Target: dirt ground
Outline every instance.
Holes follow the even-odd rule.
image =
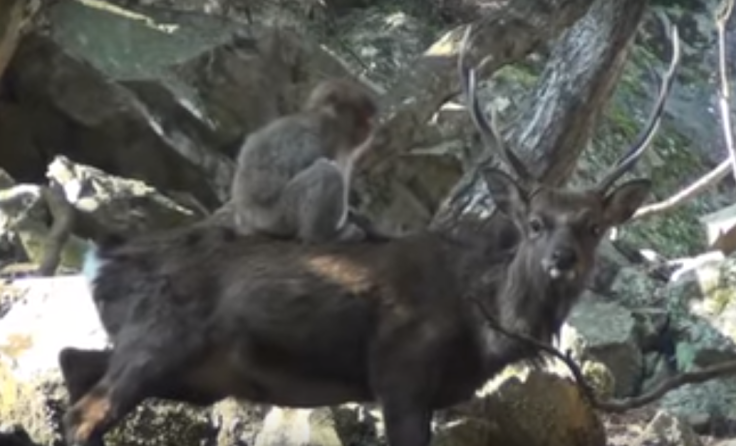
[[[620,414],[605,414],[601,415],[607,430],[608,438],[608,446],[632,446],[647,426],[657,413],[656,407],[645,407]],[[724,422],[707,430],[703,435],[699,435],[703,446],[736,446],[736,423],[732,422]]]

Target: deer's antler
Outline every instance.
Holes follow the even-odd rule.
[[[602,194],[620,177],[634,166],[654,138],[660,124],[665,102],[673,83],[675,71],[680,59],[680,44],[677,26],[672,24],[664,13],[658,13],[659,16],[665,27],[669,32],[672,43],[672,54],[670,64],[662,79],[658,97],[647,123],[631,146],[608,173],[600,180],[596,187]]]
[[[470,114],[474,124],[480,133],[485,146],[497,151],[504,161],[508,165],[523,184],[528,185],[536,182],[524,164],[505,143],[502,135],[497,126],[496,110],[492,108],[490,123],[485,117],[478,102],[476,94],[477,79],[475,69],[468,66],[466,57],[472,26],[468,26],[465,32],[461,43],[458,60],[458,68],[461,85]]]

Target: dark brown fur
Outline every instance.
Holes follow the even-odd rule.
[[[98,246],[86,263],[98,312],[115,348],[111,351],[64,349],[59,359],[72,404],[64,419],[69,443],[98,444],[105,432],[147,397],[160,397],[206,406],[231,395],[249,401],[294,407],[315,407],[357,401],[381,403],[389,446],[429,446],[433,411],[469,399],[474,391],[509,364],[538,355],[532,347],[503,335],[489,325],[476,301],[506,329],[549,343],[580,295],[594,265],[595,251],[607,229],[625,223],[643,202],[652,185],[646,180],[632,180],[610,189],[625,170],[618,163],[600,186],[583,191],[547,187],[534,179],[502,141],[495,126],[484,120],[475,96],[475,73],[464,66],[462,56],[459,66],[471,113],[485,140],[497,144],[522,181],[493,168],[484,171],[484,179],[501,215],[487,222],[468,221],[451,230],[426,231],[380,243],[331,243],[308,245],[260,236],[239,236],[226,229],[205,225]],[[632,166],[650,140],[660,115],[655,112],[640,143],[627,153],[624,166]],[[677,57],[673,58],[657,103],[661,113]]]
[[[604,227],[617,222],[635,208],[635,200],[619,201],[607,213],[597,195],[544,190],[529,202],[529,211],[554,216],[547,236],[523,238],[513,250],[501,251],[489,232],[510,229],[508,220],[481,231],[450,234],[426,232],[379,244],[347,244],[305,245],[253,236],[236,236],[226,229],[202,227],[134,240],[97,252],[103,262],[94,285],[94,298],[115,347],[112,353],[66,349],[61,366],[75,404],[66,417],[71,439],[86,441],[90,431],[96,439],[145,398],[157,397],[208,405],[228,396],[283,406],[310,407],[353,401],[380,401],[384,409],[391,446],[427,445],[432,411],[464,400],[505,365],[536,353],[488,328],[468,297],[481,298],[503,326],[547,341],[558,329],[584,285],[600,236],[585,232],[592,220]],[[539,264],[540,249],[551,245],[570,246],[580,253],[576,280],[552,281]],[[499,172],[489,173],[498,203],[505,203],[509,178]],[[89,430],[103,407],[109,407],[104,420]],[[99,380],[90,389],[90,369]]]

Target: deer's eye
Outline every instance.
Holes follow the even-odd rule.
[[[594,223],[589,225],[589,230],[591,234],[592,235],[596,237],[600,236],[602,232],[602,229],[600,225]]]
[[[536,218],[532,218],[529,222],[529,227],[531,231],[535,234],[540,232],[542,231],[544,227],[543,223],[541,219],[534,217]]]

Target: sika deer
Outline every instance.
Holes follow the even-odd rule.
[[[69,444],[98,444],[109,429],[147,397],[158,397],[205,406],[229,396],[282,406],[307,407],[376,401],[382,406],[389,446],[426,446],[430,443],[432,411],[464,401],[506,365],[538,355],[534,348],[492,329],[474,302],[477,298],[505,329],[549,343],[580,294],[594,263],[595,250],[607,228],[627,222],[651,190],[649,180],[633,180],[611,189],[612,184],[637,161],[655,133],[679,57],[679,40],[673,27],[673,55],[652,114],[641,137],[595,189],[577,191],[547,186],[534,179],[516,156],[503,143],[496,126],[484,119],[475,94],[476,72],[466,66],[464,54],[470,30],[464,36],[459,69],[470,114],[487,144],[497,149],[518,176],[517,180],[497,169],[487,169],[483,175],[500,212],[508,218],[488,226],[465,223],[457,231],[429,230],[380,243],[308,245],[258,236],[239,236],[229,229],[199,226],[158,235],[104,242],[89,254],[85,265],[101,320],[114,346],[109,352],[65,348],[59,355],[72,406],[64,419]]]

